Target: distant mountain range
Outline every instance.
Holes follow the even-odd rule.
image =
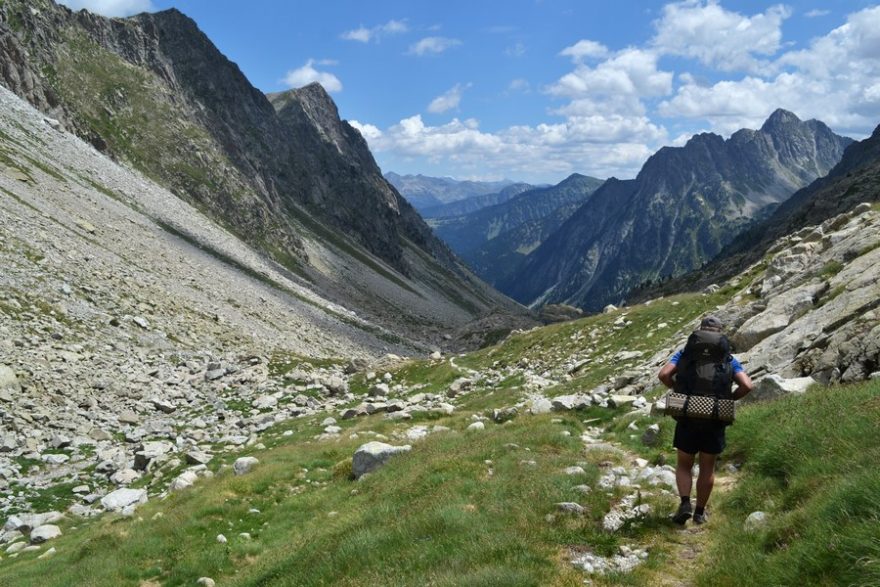
[[[624,300],[628,291],[646,281],[685,273],[706,263],[756,218],[760,218],[799,189],[827,173],[838,162],[851,139],[835,135],[825,124],[814,120],[804,122],[788,111],[776,110],[759,130],[742,129],[727,139],[708,133],[696,135],[683,147],[664,147],[650,158],[634,180],[609,179],[571,217],[524,260],[515,272],[495,285],[522,303],[533,305],[564,303],[595,311],[607,304]]]
[[[507,201],[463,215],[443,218],[433,218],[428,221],[437,235],[471,266],[479,276],[491,284],[496,284],[517,270],[523,259],[561,226],[589,197],[602,184],[602,180],[578,174],[574,174],[555,186],[526,191]]]
[[[426,217],[435,215],[427,211],[455,202],[466,201],[481,196],[493,196],[483,205],[490,205],[501,201],[498,195],[506,188],[517,182],[506,180],[484,182],[480,181],[458,180],[446,177],[433,177],[422,175],[402,175],[392,172],[387,172],[384,176],[416,210]]]

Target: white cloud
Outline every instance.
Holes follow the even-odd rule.
[[[507,92],[529,92],[531,88],[531,84],[526,79],[522,78],[518,78],[511,80],[507,88]]]
[[[671,92],[673,76],[671,72],[657,70],[658,55],[652,52],[634,48],[628,48],[617,53],[594,67],[581,64],[577,65],[574,71],[564,76],[547,89],[550,94],[572,98],[578,98],[592,96],[616,97],[623,96],[634,96],[645,97],[666,95]]]
[[[59,3],[67,6],[73,10],[85,9],[93,13],[109,17],[122,17],[155,10],[151,0],[59,0]]]
[[[349,124],[360,132],[363,137],[368,141],[376,141],[382,138],[383,133],[379,128],[371,124],[365,123],[361,123],[356,120],[349,120]]]
[[[462,121],[456,118],[448,123],[436,126],[426,125],[420,115],[403,120],[384,131],[370,130],[365,135],[372,149],[381,157],[385,154],[404,160],[421,158],[432,164],[443,164],[456,169],[456,175],[477,174],[513,175],[527,180],[542,181],[577,171],[604,177],[612,175],[632,176],[654,148],[643,143],[645,139],[665,140],[665,132],[644,118],[636,120],[619,117],[588,117],[572,118],[562,123],[531,126],[514,126],[495,132],[481,132],[477,121],[472,119]]]
[[[814,9],[805,13],[804,16],[808,18],[813,18],[825,16],[830,14],[830,10],[820,9]]]
[[[661,19],[655,22],[656,34],[651,43],[660,53],[694,58],[721,71],[744,71],[756,73],[766,70],[767,62],[754,56],[772,56],[778,52],[781,45],[783,21],[791,15],[791,10],[782,5],[771,6],[764,13],[748,16],[726,10],[715,0],[685,0],[665,5]]]
[[[518,41],[513,45],[507,47],[504,52],[506,56],[511,57],[522,57],[526,52],[526,47],[523,43]]]
[[[428,112],[433,113],[441,113],[453,109],[457,109],[460,103],[464,90],[471,86],[469,84],[465,85],[457,84],[443,94],[433,99],[427,107]]]
[[[691,79],[679,87],[674,97],[661,103],[658,109],[662,116],[694,118],[708,120],[717,131],[726,132],[744,127],[756,127],[774,108],[783,107],[803,118],[818,118],[840,132],[863,134],[880,122],[880,102],[876,87],[880,76],[880,24],[880,7],[873,7],[849,15],[845,24],[812,41],[808,48],[783,54],[774,62],[774,69],[781,70],[778,74],[765,76],[753,75],[737,80],[725,80],[709,85],[700,85]]]
[[[321,64],[313,59],[309,59],[302,67],[288,72],[282,81],[290,87],[295,88],[304,86],[314,82],[318,82],[329,92],[338,92],[342,90],[342,84],[338,77],[331,73],[319,71],[315,69],[314,65]],[[328,64],[328,60],[323,60],[321,63]]]
[[[409,47],[408,53],[413,55],[422,56],[428,54],[438,54],[456,46],[461,45],[461,41],[457,39],[444,37],[426,37],[415,43]]]
[[[378,41],[382,36],[405,33],[410,29],[405,20],[395,20],[393,19],[384,24],[368,28],[361,25],[359,28],[347,31],[340,35],[342,39],[366,43],[373,41]]]
[[[570,56],[575,63],[579,63],[585,58],[600,58],[604,57],[609,53],[608,48],[600,43],[590,40],[580,40],[575,44],[564,49],[560,53],[561,56]]]

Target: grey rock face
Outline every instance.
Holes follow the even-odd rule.
[[[372,471],[388,462],[393,456],[410,451],[411,445],[396,446],[374,441],[363,445],[354,453],[352,466],[354,478],[359,478],[365,474]]]

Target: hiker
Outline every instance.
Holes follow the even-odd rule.
[[[715,420],[703,420],[679,418],[675,429],[673,445],[677,450],[676,480],[681,502],[679,508],[672,518],[675,523],[683,525],[692,515],[694,523],[701,524],[707,522],[706,506],[714,484],[714,470],[717,457],[725,447],[725,429],[728,423]],[[721,381],[727,394],[735,381],[737,387],[732,396],[734,400],[741,399],[753,390],[753,383],[737,359],[729,353],[729,344],[725,336],[701,336],[699,331],[722,334],[723,323],[716,317],[709,315],[702,320],[698,331],[691,335],[690,341],[702,338],[717,346],[718,350],[727,355],[724,360],[730,365],[717,372],[730,374],[728,381]],[[689,351],[687,346],[675,354],[659,373],[658,378],[668,388],[683,392],[680,381],[675,377],[680,360]],[[696,486],[697,490],[696,508],[692,509],[690,497],[693,479],[692,469],[698,452],[699,454],[699,473]],[[714,381],[707,382],[709,386],[718,382]]]

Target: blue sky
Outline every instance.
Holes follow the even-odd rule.
[[[686,0],[682,1],[450,0],[443,2],[384,1],[160,0],[64,0],[69,6],[115,16],[175,7],[192,17],[225,55],[238,64],[254,85],[267,93],[319,80],[333,94],[341,114],[364,133],[383,171],[485,179],[507,178],[536,182],[557,182],[573,172],[599,176],[633,177],[647,157],[663,145],[681,145],[695,132],[710,131],[726,135],[742,127],[755,128],[777,107],[788,108],[803,118],[820,118],[838,132],[862,139],[880,123],[880,5],[858,0],[785,2]]]

